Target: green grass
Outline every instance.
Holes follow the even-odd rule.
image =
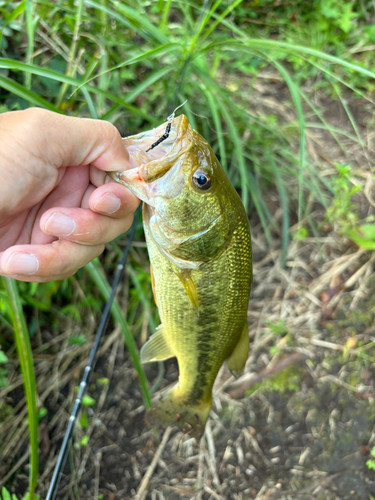
[[[345,95],[370,99],[375,77],[370,51],[361,50],[375,42],[375,29],[367,20],[374,7],[371,1],[326,0],[278,2],[270,0],[184,2],[177,0],[139,1],[69,0],[57,2],[24,0],[0,4],[0,111],[20,109],[33,105],[75,116],[89,116],[113,122],[124,135],[134,134],[162,123],[174,107],[188,99],[183,109],[193,126],[206,137],[240,195],[249,214],[257,215],[269,244],[274,237],[282,240],[281,265],[285,266],[289,241],[289,227],[305,218],[313,231],[317,230],[309,217],[307,201],[312,199],[327,208],[337,193],[337,184],[322,176],[306,152],[306,133],[313,128],[324,129],[345,153],[344,137],[362,146],[362,139],[358,126],[346,102]],[[84,329],[83,317],[91,314],[97,318],[109,291],[109,281],[103,276],[112,274],[120,249],[117,242],[109,246],[100,266],[95,261],[66,281],[44,284],[19,283],[19,301],[15,283],[0,287],[0,338],[5,350],[11,346],[10,325],[20,325],[24,341],[27,333],[21,310],[23,305],[31,338],[44,327],[55,334],[62,328],[60,323],[69,320]],[[131,256],[126,283],[112,309],[113,319],[119,324],[136,371],[146,407],[150,402],[149,389],[140,363],[136,344],[145,320],[150,333],[158,323],[157,312],[151,296],[146,253],[138,248]],[[312,98],[313,91],[321,92],[340,103],[353,130],[337,130]],[[280,93],[288,117],[266,105],[256,87],[268,81],[263,75],[268,72],[277,74],[281,84]],[[279,197],[283,223],[278,227],[265,200],[270,192]],[[35,419],[30,413],[31,442],[35,439]],[[32,453],[31,484],[35,484],[35,457]],[[30,348],[23,369],[32,369]],[[11,293],[14,298],[12,305],[3,305]],[[303,83],[312,81],[310,93]],[[73,296],[80,298],[77,306],[73,305]],[[31,397],[36,385],[28,388]]]
[[[37,484],[38,474],[38,451],[39,446],[38,439],[38,423],[37,398],[35,377],[32,352],[29,333],[23,311],[17,285],[13,279],[6,278],[2,278],[7,293],[8,309],[14,332],[15,341],[22,374],[27,405],[30,443],[30,471],[29,494],[29,500],[34,500],[35,496],[34,490]]]

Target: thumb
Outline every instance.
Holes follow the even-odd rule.
[[[122,142],[120,134],[114,125],[109,122],[94,119],[70,117],[39,108],[32,108],[27,110],[18,112],[24,114],[21,121],[24,127],[28,130],[28,134],[23,136],[33,149],[38,152],[44,162],[56,168],[84,165],[92,165],[101,170],[122,171],[130,168],[128,153]],[[35,130],[35,133],[30,133],[30,130]]]

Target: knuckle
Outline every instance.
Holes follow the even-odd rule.
[[[108,146],[110,148],[116,145],[121,138],[121,136],[117,128],[111,123],[107,121],[100,121],[103,131],[103,139],[104,141]]]
[[[48,110],[41,108],[33,107],[35,108],[30,108],[23,111],[24,115],[23,120],[24,125],[31,127],[37,127],[37,130],[44,126],[45,122],[50,120],[54,113]],[[34,128],[30,129],[34,131]]]
[[[33,119],[36,117],[40,118],[41,117],[47,116],[53,114],[53,112],[45,109],[43,108],[35,107],[31,107],[23,111],[24,114],[27,119]]]

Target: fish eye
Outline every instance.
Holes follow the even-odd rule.
[[[195,187],[200,190],[206,190],[210,188],[212,182],[211,177],[209,174],[203,171],[199,170],[198,170],[193,174],[192,179],[192,181]]]

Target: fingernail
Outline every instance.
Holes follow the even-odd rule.
[[[94,209],[102,213],[111,214],[112,214],[118,211],[121,205],[121,200],[115,195],[111,193],[106,193],[98,200],[94,206]]]
[[[47,221],[44,226],[45,232],[55,235],[64,236],[69,236],[75,231],[76,227],[76,222],[71,218],[65,215],[57,213],[53,213]]]
[[[32,254],[27,254],[18,252],[14,252],[11,256],[6,263],[5,268],[6,273],[13,275],[30,275],[34,274],[38,271],[39,267],[39,262],[37,258]]]

